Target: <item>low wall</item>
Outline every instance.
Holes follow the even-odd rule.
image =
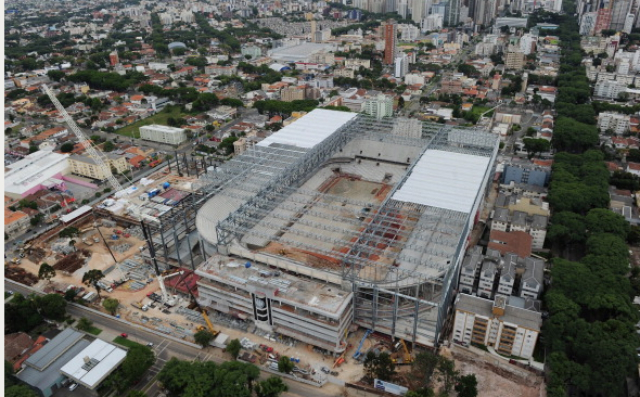
[[[64,175],[66,176],[62,176],[62,180],[66,181],[86,187],[94,189],[99,189],[98,185],[92,183],[81,179],[79,179],[71,175]]]

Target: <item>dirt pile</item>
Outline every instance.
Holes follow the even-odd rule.
[[[72,273],[76,271],[85,265],[86,261],[91,255],[90,251],[84,250],[79,250],[64,257],[58,261],[53,265],[54,269],[67,273]]]
[[[22,268],[17,266],[9,266],[5,268],[5,277],[17,282],[30,286],[36,284],[39,280],[37,276],[33,274],[28,272]]]

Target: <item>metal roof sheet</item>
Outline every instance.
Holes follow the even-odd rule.
[[[411,174],[402,187],[391,197],[395,200],[442,208],[467,213],[471,212],[477,196],[491,158],[481,156],[437,150],[427,150],[413,169]]]

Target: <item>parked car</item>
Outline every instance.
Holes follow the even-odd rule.
[[[78,386],[78,384],[76,383],[72,383],[69,387],[69,391],[74,391]]]
[[[120,336],[124,338],[128,338],[128,334],[126,333],[121,333],[121,335]]]

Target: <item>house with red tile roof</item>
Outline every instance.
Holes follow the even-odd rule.
[[[530,256],[532,252],[532,243],[533,239],[531,235],[523,231],[504,232],[499,230],[491,230],[488,247],[489,248],[497,250],[503,255],[509,253],[513,253],[522,258],[525,258]]]

